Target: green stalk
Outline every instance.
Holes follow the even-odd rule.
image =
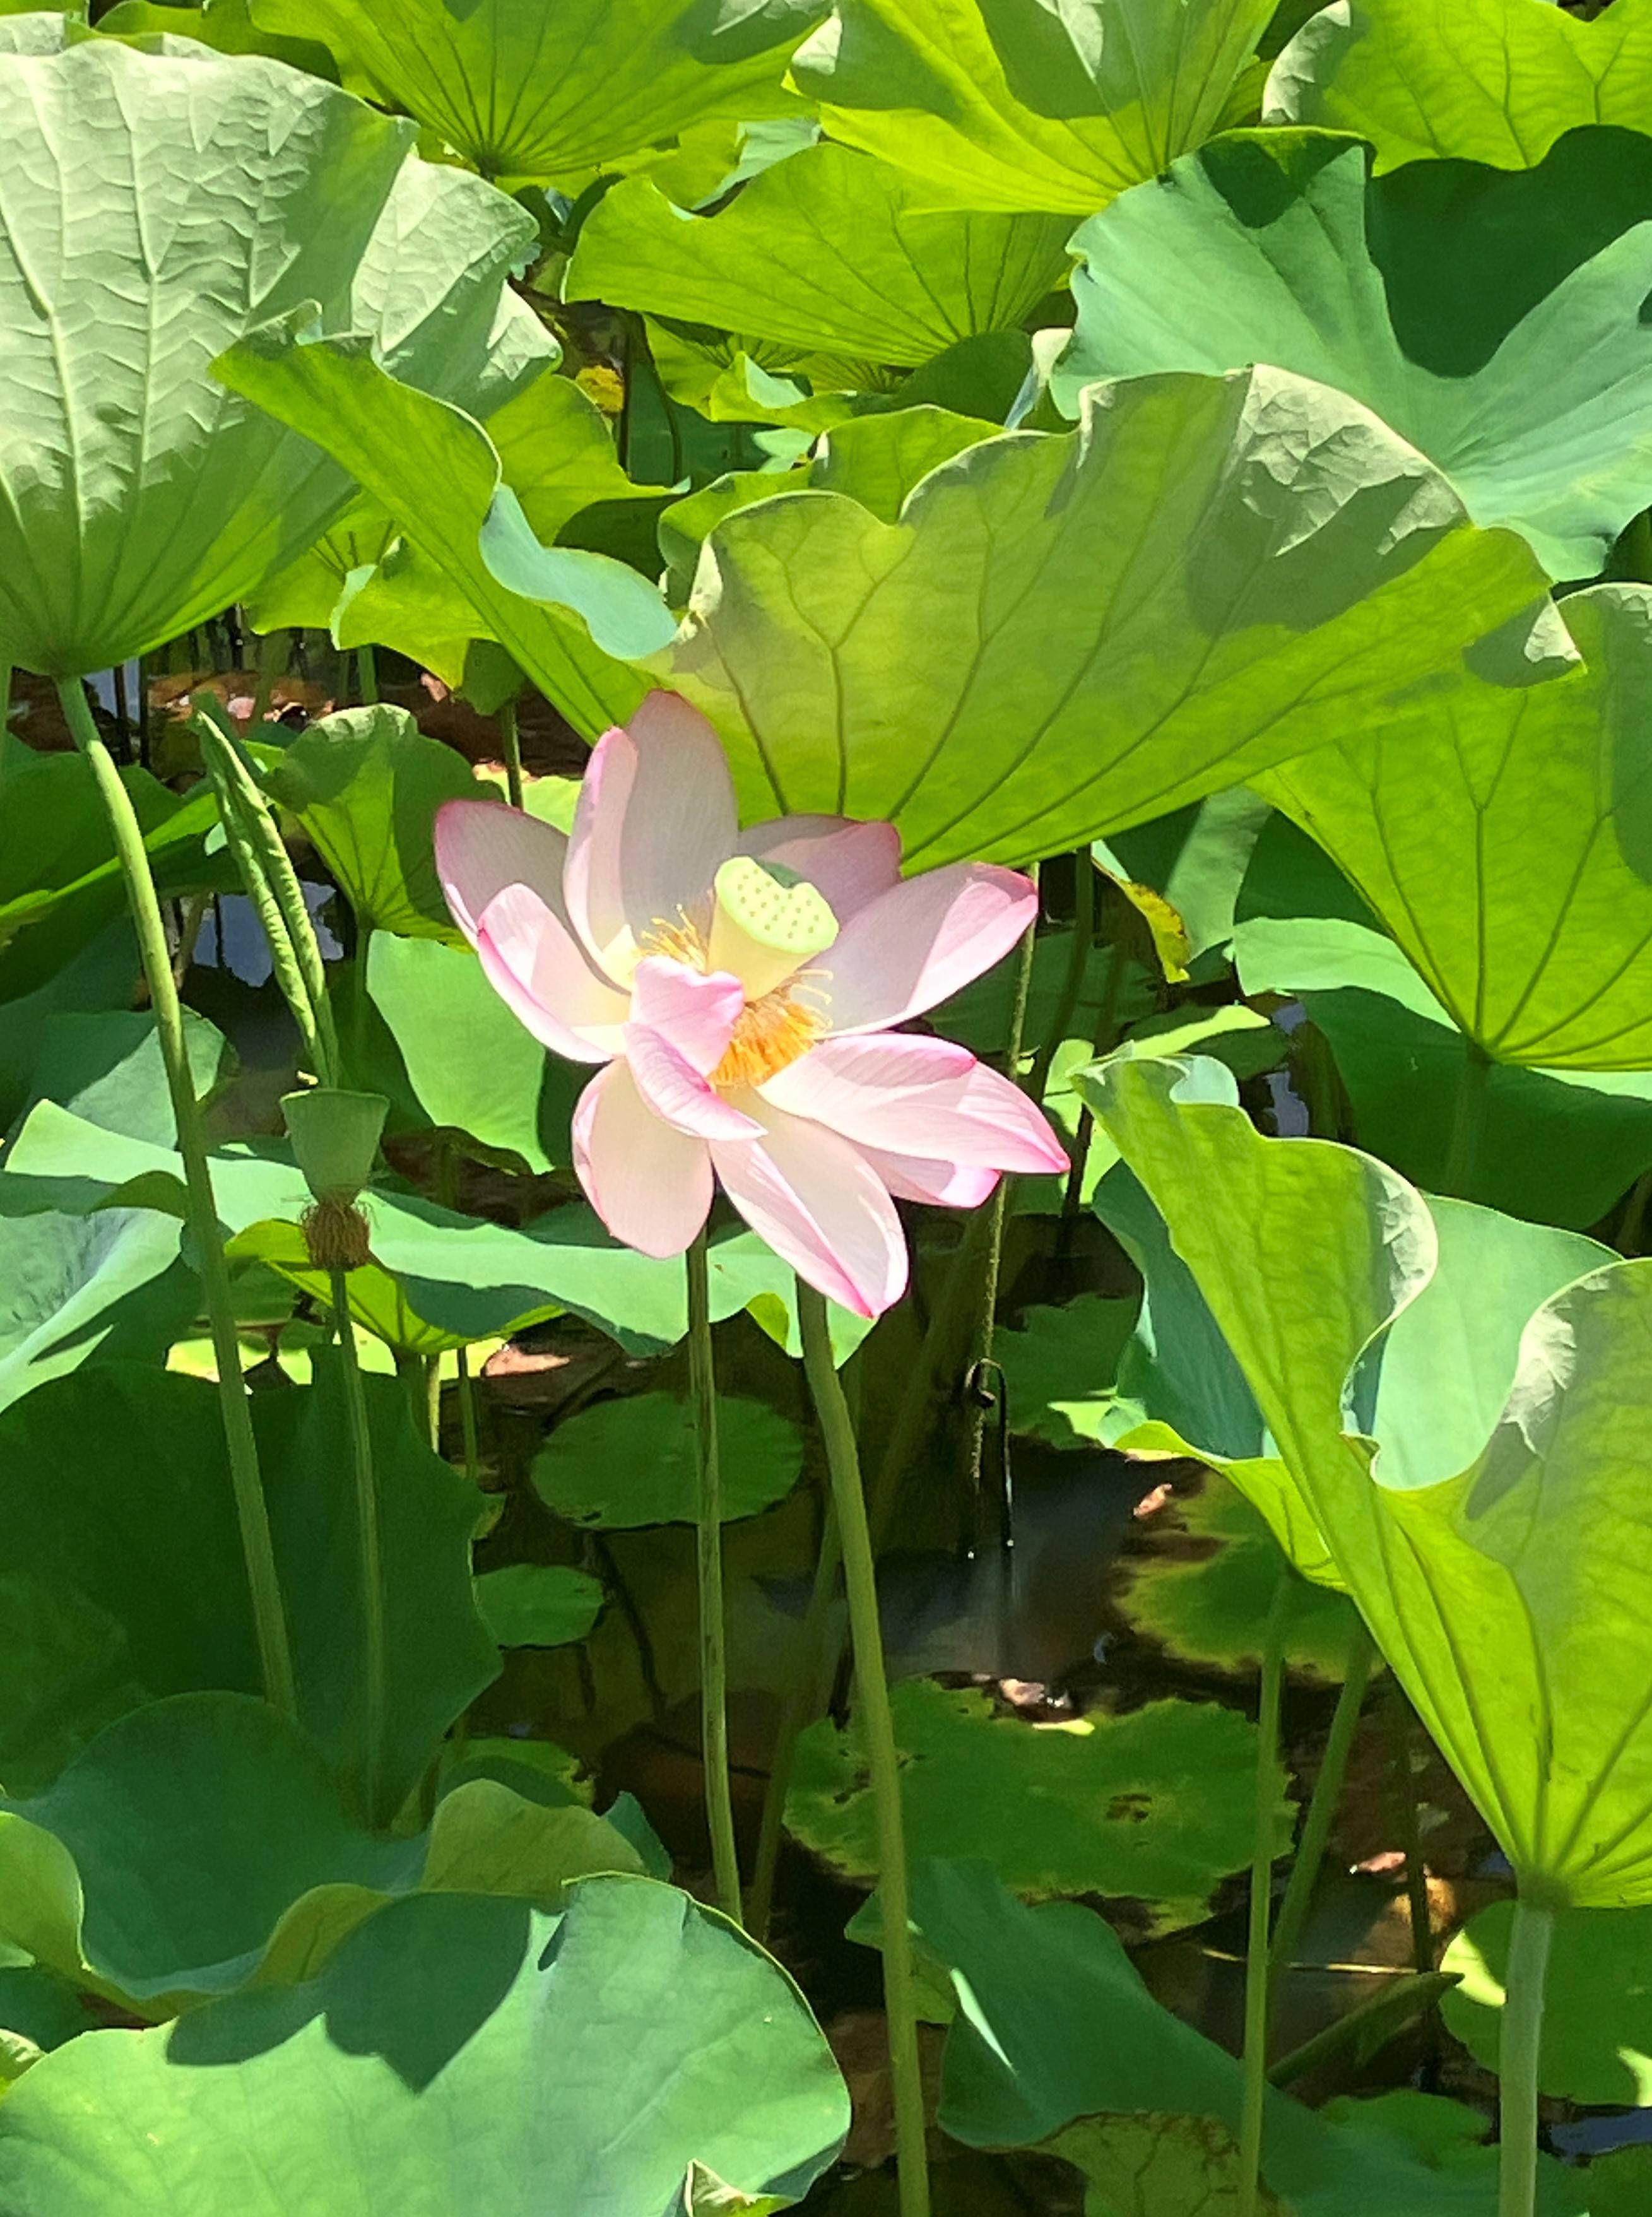
[[[907,1866],[898,1755],[885,1672],[874,1561],[853,1425],[833,1356],[824,1297],[799,1280],[797,1293],[804,1368],[822,1433],[843,1556],[859,1719],[868,1764],[876,1817],[885,1989],[894,2103],[900,2217],[928,2217],[930,2207],[924,2109],[915,2002]]]
[[[288,1715],[296,1714],[296,1694],[278,1575],[250,1411],[243,1377],[230,1281],[203,1131],[189,1067],[181,1004],[154,881],[136,812],[108,750],[98,733],[79,680],[62,679],[57,687],[69,726],[90,767],[106,811],[126,887],[168,1083],[188,1195],[188,1220],[204,1294],[218,1374],[218,1393],[267,1699]]]
[[[1094,1114],[1087,1104],[1082,1107],[1070,1152],[1070,1166],[1063,1195],[1057,1246],[1058,1256],[1067,1252],[1082,1204],[1083,1179],[1094,1130]],[[1128,963],[1123,942],[1115,944],[1102,1004],[1092,1043],[1098,1057],[1110,1051],[1117,1042],[1119,1010]]]
[[[749,1893],[748,1930],[761,1942],[767,1942],[786,1805],[794,1765],[796,1748],[804,1729],[820,1714],[819,1681],[842,1556],[835,1512],[829,1502],[823,1520],[813,1585],[799,1638],[798,1648],[771,1757],[752,1883]]]
[[[365,1819],[370,1827],[380,1819],[379,1805],[387,1706],[387,1652],[378,1491],[364,1388],[349,1302],[348,1273],[336,1264],[330,1270],[330,1299],[338,1339],[354,1492],[361,1587],[366,1720],[362,1794]]]
[[[1291,1600],[1290,1570],[1282,1570],[1265,1631],[1259,1701],[1257,1757],[1246,1973],[1242,2099],[1236,2217],[1257,2217],[1267,2092],[1270,1971],[1270,1908],[1275,1837],[1274,1813],[1284,1670],[1284,1639]]]
[[[1474,1183],[1484,1130],[1491,1060],[1476,1043],[1469,1041],[1464,1069],[1458,1084],[1442,1189],[1448,1195],[1468,1199]]]
[[[1094,942],[1096,909],[1096,868],[1088,845],[1075,852],[1076,907],[1072,946],[1060,996],[1047,1035],[1042,1044],[1026,1082],[1026,1090],[1035,1102],[1042,1102],[1056,1052],[1068,1034],[1079,1004]]]
[[[362,705],[374,705],[379,701],[380,696],[376,660],[376,651],[371,644],[363,644],[356,649],[359,693]]]
[[[723,1583],[722,1507],[716,1389],[710,1318],[706,1234],[703,1226],[687,1254],[689,1368],[695,1420],[698,1487],[697,1568],[701,1669],[702,1747],[706,1798],[718,1900],[725,1913],[737,1924],[742,1919],[741,1887],[732,1804],[727,1725],[726,1636]]]
[[[455,1358],[464,1461],[467,1478],[480,1490],[482,1478],[479,1446],[479,1436],[474,1381],[469,1368],[467,1345],[461,1345],[455,1349]]]
[[[1375,1645],[1363,1619],[1356,1616],[1350,1638],[1343,1682],[1273,1938],[1271,1951],[1272,1999],[1276,2004],[1284,1979],[1293,1961],[1322,1862],[1365,1699],[1377,1658]]]
[[[502,704],[497,714],[502,744],[509,804],[519,809],[524,805],[518,714],[515,701]]]
[[[1554,1930],[1554,1912],[1522,1899],[1516,1901],[1506,1979],[1506,1996],[1500,2035],[1500,2217],[1534,2217],[1538,2176],[1539,2062],[1547,1972]]]

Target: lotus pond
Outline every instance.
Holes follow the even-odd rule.
[[[10,2217],[1649,2217],[1652,2159],[1652,0],[132,0],[52,14],[0,1],[0,2208]]]

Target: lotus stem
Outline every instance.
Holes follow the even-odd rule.
[[[1464,1069],[1458,1083],[1443,1186],[1446,1194],[1464,1199],[1470,1198],[1479,1163],[1486,1117],[1491,1059],[1476,1043],[1469,1040]]]
[[[1270,1974],[1270,1917],[1285,1628],[1292,1597],[1290,1569],[1282,1565],[1264,1636],[1258,1714],[1258,1737],[1246,1969],[1242,2096],[1236,2217],[1258,2217],[1267,2094]]]
[[[760,1942],[767,1942],[786,1806],[800,1734],[823,1708],[820,1686],[829,1625],[843,1560],[835,1510],[829,1500],[823,1518],[813,1584],[799,1638],[798,1648],[772,1753],[752,1882],[749,1894],[748,1929]]]
[[[1096,868],[1088,845],[1075,851],[1075,917],[1072,943],[1060,996],[1047,1034],[1039,1048],[1026,1087],[1032,1100],[1042,1102],[1055,1055],[1068,1032],[1078,1007],[1094,944],[1096,908]]]
[[[356,649],[358,687],[361,705],[375,705],[380,701],[380,695],[375,649],[371,644],[363,644]]]
[[[797,1293],[804,1369],[823,1436],[844,1564],[858,1715],[866,1755],[876,1818],[885,1990],[894,2104],[900,2217],[930,2217],[926,2123],[917,2033],[900,1768],[885,1664],[874,1560],[853,1423],[833,1356],[826,1304],[823,1296],[798,1281]]]
[[[1534,2217],[1538,2179],[1539,2065],[1547,1972],[1554,1931],[1554,1912],[1519,1897],[1516,1902],[1508,1955],[1505,2001],[1500,2037],[1500,2217]]]
[[[296,1714],[296,1693],[277,1568],[250,1411],[243,1374],[230,1281],[204,1135],[189,1065],[182,1010],[157,891],[136,812],[108,749],[98,733],[80,680],[59,679],[58,690],[69,727],[89,763],[108,816],[130,905],[168,1084],[188,1198],[187,1214],[196,1269],[201,1279],[218,1376],[218,1393],[266,1698],[287,1715]]]
[[[340,1354],[348,1434],[351,1454],[361,1584],[365,1709],[362,1801],[368,1827],[379,1821],[387,1702],[388,1669],[379,1495],[365,1393],[349,1301],[348,1272],[336,1263],[330,1269],[330,1298]]]
[[[1057,1246],[1057,1256],[1067,1253],[1082,1204],[1083,1179],[1094,1127],[1094,1113],[1087,1103],[1081,1107],[1071,1151],[1071,1164],[1063,1195]],[[1092,1044],[1098,1057],[1109,1052],[1117,1042],[1119,1007],[1128,960],[1123,942],[1116,942]]]
[[[702,1752],[706,1807],[718,1903],[735,1924],[742,1922],[742,1895],[732,1801],[727,1720],[726,1627],[723,1581],[722,1504],[716,1386],[710,1317],[706,1234],[703,1226],[687,1254],[689,1369],[694,1414],[697,1467],[697,1573],[701,1667]]]
[[[478,1415],[474,1380],[469,1367],[467,1345],[460,1344],[454,1351],[464,1461],[467,1478],[480,1490],[482,1481]]]
[[[1350,1637],[1342,1684],[1271,1945],[1271,2008],[1276,2008],[1284,1977],[1293,1961],[1322,1862],[1364,1702],[1377,1658],[1375,1645],[1363,1619],[1356,1615]]]
[[[514,700],[502,704],[497,713],[502,747],[509,804],[520,810],[523,805],[523,788],[517,706]]]

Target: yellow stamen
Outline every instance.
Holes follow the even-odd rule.
[[[824,1015],[786,992],[775,992],[746,1005],[737,1022],[730,1044],[708,1079],[714,1087],[758,1086],[805,1054],[830,1028]]]

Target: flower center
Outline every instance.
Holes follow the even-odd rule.
[[[808,1052],[830,1028],[823,1013],[810,1007],[794,994],[779,991],[747,1005],[737,1020],[727,1049],[708,1078],[712,1087],[758,1086]]]
[[[707,950],[710,968],[733,973],[744,984],[749,1002],[759,1003],[794,975],[808,960],[826,951],[837,937],[838,922],[829,904],[815,886],[780,866],[767,866],[752,857],[735,857],[721,865],[713,881],[714,899]]]

